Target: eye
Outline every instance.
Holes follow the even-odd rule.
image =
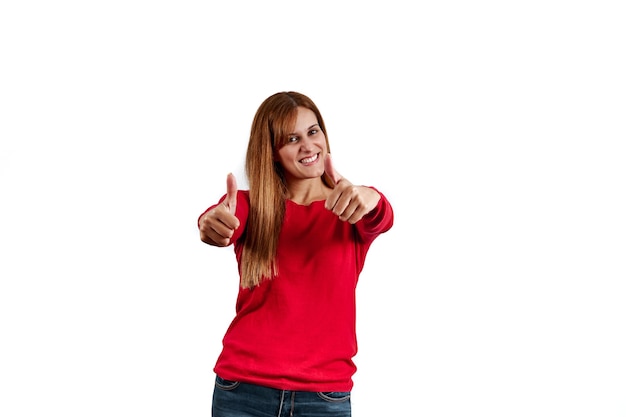
[[[318,130],[316,129],[312,129],[308,132],[310,136],[314,135],[318,133]]]
[[[288,141],[289,143],[293,143],[297,142],[299,138],[297,137],[299,136],[290,136],[288,139]]]

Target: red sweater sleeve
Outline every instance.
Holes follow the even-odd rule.
[[[370,187],[378,192],[381,197],[376,207],[371,212],[366,215],[358,222],[356,224],[357,235],[363,243],[370,243],[379,235],[389,230],[393,226],[394,216],[393,210],[391,205],[385,196],[378,190],[373,187]]]

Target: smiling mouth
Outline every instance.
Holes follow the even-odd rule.
[[[319,153],[318,153],[309,157],[301,159],[299,162],[303,164],[309,164],[315,162],[319,157]]]

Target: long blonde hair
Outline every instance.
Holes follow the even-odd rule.
[[[250,208],[244,240],[240,269],[242,288],[252,288],[260,284],[263,279],[272,279],[278,272],[275,258],[285,210],[285,201],[287,197],[287,188],[282,166],[274,160],[275,152],[287,143],[289,133],[293,131],[297,116],[297,107],[309,108],[316,115],[319,126],[326,138],[326,144],[329,153],[328,136],[323,119],[317,107],[311,99],[301,93],[293,92],[279,92],[267,98],[259,107],[252,122],[251,132],[246,155],[245,167],[249,185]],[[334,184],[326,174],[321,179],[330,187]]]

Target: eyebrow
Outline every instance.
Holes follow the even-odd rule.
[[[307,131],[316,126],[319,128],[319,123],[316,123],[310,126],[306,129]],[[288,134],[289,136],[296,135],[298,134],[294,132]]]

